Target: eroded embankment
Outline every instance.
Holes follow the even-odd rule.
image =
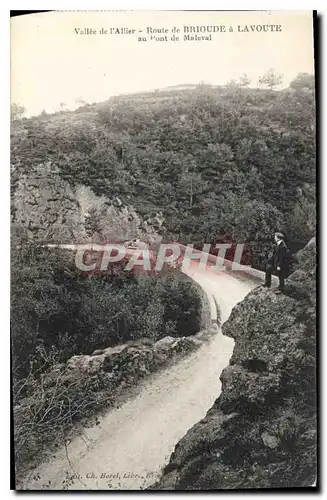
[[[233,347],[233,340],[218,333],[186,358],[150,377],[143,382],[137,396],[130,399],[118,408],[99,418],[98,424],[91,428],[85,428],[81,434],[52,456],[50,460],[33,471],[20,487],[24,489],[140,489],[149,486],[158,478],[163,467],[167,462],[178,440],[182,438],[190,427],[203,417],[220,391],[219,374],[228,363]],[[194,264],[189,274],[210,294],[214,296],[221,309],[223,322],[229,314],[233,306],[238,302],[253,288],[254,284],[241,281],[223,272],[199,272]]]
[[[316,410],[315,379],[316,361],[315,332],[316,318],[315,243],[313,239],[299,256],[301,268],[293,273],[287,281],[284,295],[275,295],[272,291],[259,287],[254,290],[234,308],[230,317],[221,330],[224,334],[236,341],[229,367],[224,368],[221,376],[222,386],[221,393],[203,420],[193,426],[177,445],[160,481],[152,489],[198,490],[291,487],[313,486],[316,476]]]

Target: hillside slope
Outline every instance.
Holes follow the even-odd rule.
[[[132,206],[139,216],[158,230],[154,219],[158,216],[164,219],[163,236],[186,243],[214,243],[226,237],[238,241],[247,241],[252,248],[254,264],[260,267],[274,230],[286,230],[291,239],[301,240],[300,248],[314,234],[315,216],[315,105],[313,88],[297,86],[279,91],[244,88],[212,87],[199,84],[196,88],[113,98],[103,103],[85,106],[75,110],[14,121],[12,127],[12,188],[14,192],[22,175],[29,177],[37,166],[50,165],[72,189],[77,185],[89,186],[96,195],[112,200],[118,196],[124,206]]]
[[[277,296],[270,291],[262,288],[256,288],[240,303],[234,308],[230,317],[222,328],[224,334],[235,339],[235,346],[229,366],[221,374],[222,392],[204,419],[194,426],[177,445],[169,463],[165,468],[161,480],[152,489],[198,490],[250,488],[298,487],[314,485],[316,477],[316,458],[315,329],[315,243],[313,239],[299,257],[303,269],[297,269],[288,279],[285,295]]]

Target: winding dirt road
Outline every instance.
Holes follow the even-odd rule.
[[[211,340],[203,344],[198,350],[174,365],[153,375],[143,382],[137,395],[99,419],[100,425],[84,429],[83,433],[57,452],[53,458],[33,471],[34,478],[29,477],[19,489],[104,489],[136,490],[145,488],[155,482],[162,468],[167,463],[176,444],[194,424],[204,417],[208,409],[212,406],[220,391],[220,373],[228,363],[233,349],[233,340],[223,336],[220,331]],[[212,270],[200,271],[194,262],[188,274],[204,288],[210,298],[212,319],[216,319],[215,298],[221,309],[221,318],[223,322],[227,319],[233,306],[258,284],[248,279],[240,279],[226,272]]]

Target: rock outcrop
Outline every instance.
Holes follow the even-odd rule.
[[[257,286],[245,299],[234,308],[229,319],[223,326],[223,333],[236,341],[229,366],[221,373],[222,392],[204,419],[194,426],[176,446],[161,479],[152,489],[199,490],[293,487],[313,486],[316,478],[316,398],[315,391],[316,355],[315,332],[316,319],[315,276],[315,243],[313,239],[299,255],[299,261],[305,269],[298,269],[288,278],[285,294],[276,296],[272,291]]]
[[[91,356],[87,355],[74,356],[67,361],[66,368],[66,373],[68,377],[89,375],[88,376],[103,374],[101,375],[110,374],[110,382],[107,387],[112,391],[118,390],[123,380],[125,385],[134,385],[137,380],[149,374],[163,365],[169,360],[174,357],[181,354],[185,354],[195,349],[202,344],[202,340],[197,336],[192,337],[165,337],[155,342],[149,339],[141,339],[117,346],[95,351]]]
[[[24,232],[29,240],[36,242],[73,243],[93,241],[100,243],[107,240],[122,241],[139,238],[149,243],[157,242],[159,236],[151,223],[159,225],[163,223],[158,213],[152,220],[142,220],[131,206],[124,206],[118,197],[112,200],[97,195],[87,186],[79,184],[71,185],[61,177],[59,168],[50,162],[34,166],[28,174],[16,175],[12,195],[12,229],[20,233]]]

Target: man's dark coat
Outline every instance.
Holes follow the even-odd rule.
[[[286,270],[288,266],[286,256],[287,258],[287,247],[284,241],[282,239],[281,243],[277,244],[274,250],[273,256],[272,261],[273,259],[273,266],[276,270],[278,266],[279,267],[284,270]]]

